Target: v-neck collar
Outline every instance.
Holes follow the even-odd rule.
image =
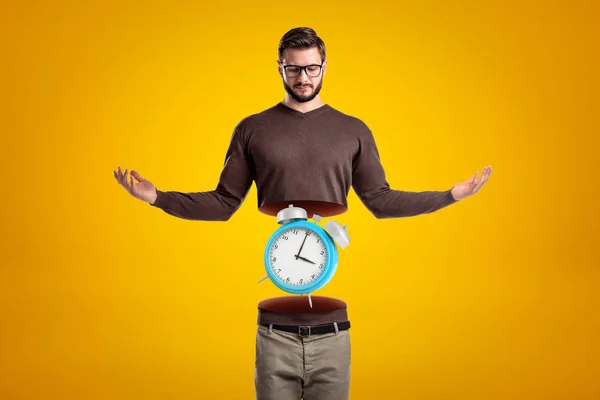
[[[330,109],[331,108],[327,103],[317,108],[307,112],[302,112],[294,109],[286,105],[281,102],[280,101],[277,105],[279,108],[289,114],[305,119],[313,116],[318,115]]]

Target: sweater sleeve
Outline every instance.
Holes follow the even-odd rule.
[[[417,192],[403,191],[391,189],[386,179],[384,170],[381,163],[377,147],[371,131],[367,128],[364,134],[359,137],[359,148],[353,160],[352,173],[352,186],[358,197],[369,211],[378,219],[414,216],[433,212],[456,202],[451,193],[451,189],[444,191],[427,191]]]
[[[162,191],[157,189],[157,198],[151,206],[159,208],[171,215],[184,219],[210,221],[227,221],[238,210],[245,198],[251,186],[253,180],[251,166],[241,135],[238,124],[232,135],[228,149],[226,153],[224,165],[216,189],[211,191],[185,193],[174,191]]]

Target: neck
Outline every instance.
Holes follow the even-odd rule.
[[[287,94],[282,103],[287,106],[293,109],[303,113],[311,111],[317,109],[325,104],[321,99],[318,94],[314,99],[310,100],[312,101],[300,103],[296,101]]]

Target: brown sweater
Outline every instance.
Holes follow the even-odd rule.
[[[152,205],[171,215],[185,219],[211,221],[227,221],[242,204],[253,182],[257,185],[258,210],[268,215],[276,215],[279,210],[293,204],[306,209],[309,219],[315,213],[324,217],[340,214],[347,210],[347,196],[351,187],[369,211],[377,218],[398,218],[434,212],[455,202],[450,190],[442,191],[409,192],[391,189],[385,177],[374,138],[366,124],[359,119],[340,112],[328,105],[303,113],[279,103],[268,109],[242,119],[234,129],[216,190],[190,193],[157,190],[157,199]]]

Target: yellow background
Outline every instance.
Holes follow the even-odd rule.
[[[128,399],[252,399],[256,303],[262,299],[283,294],[271,282],[256,283],[265,273],[262,263],[263,245],[278,226],[273,218],[257,213],[255,186],[238,212],[226,223],[188,221],[172,217],[129,196],[111,174],[118,166],[135,169],[163,190],[202,191],[215,189],[233,127],[244,117],[274,105],[285,95],[275,65],[277,41],[291,27],[312,26],[327,44],[329,65],[321,98],[339,110],[363,119],[373,130],[391,187],[406,190],[445,190],[489,164],[495,169],[488,184],[475,196],[433,214],[404,219],[376,220],[351,191],[348,212],[334,219],[348,225],[352,244],[340,253],[340,266],[332,282],[316,294],[345,299],[353,323],[351,399],[600,399],[598,203],[598,8],[592,1],[431,2],[135,2],[3,2],[0,13],[2,172],[0,303],[0,399]]]

